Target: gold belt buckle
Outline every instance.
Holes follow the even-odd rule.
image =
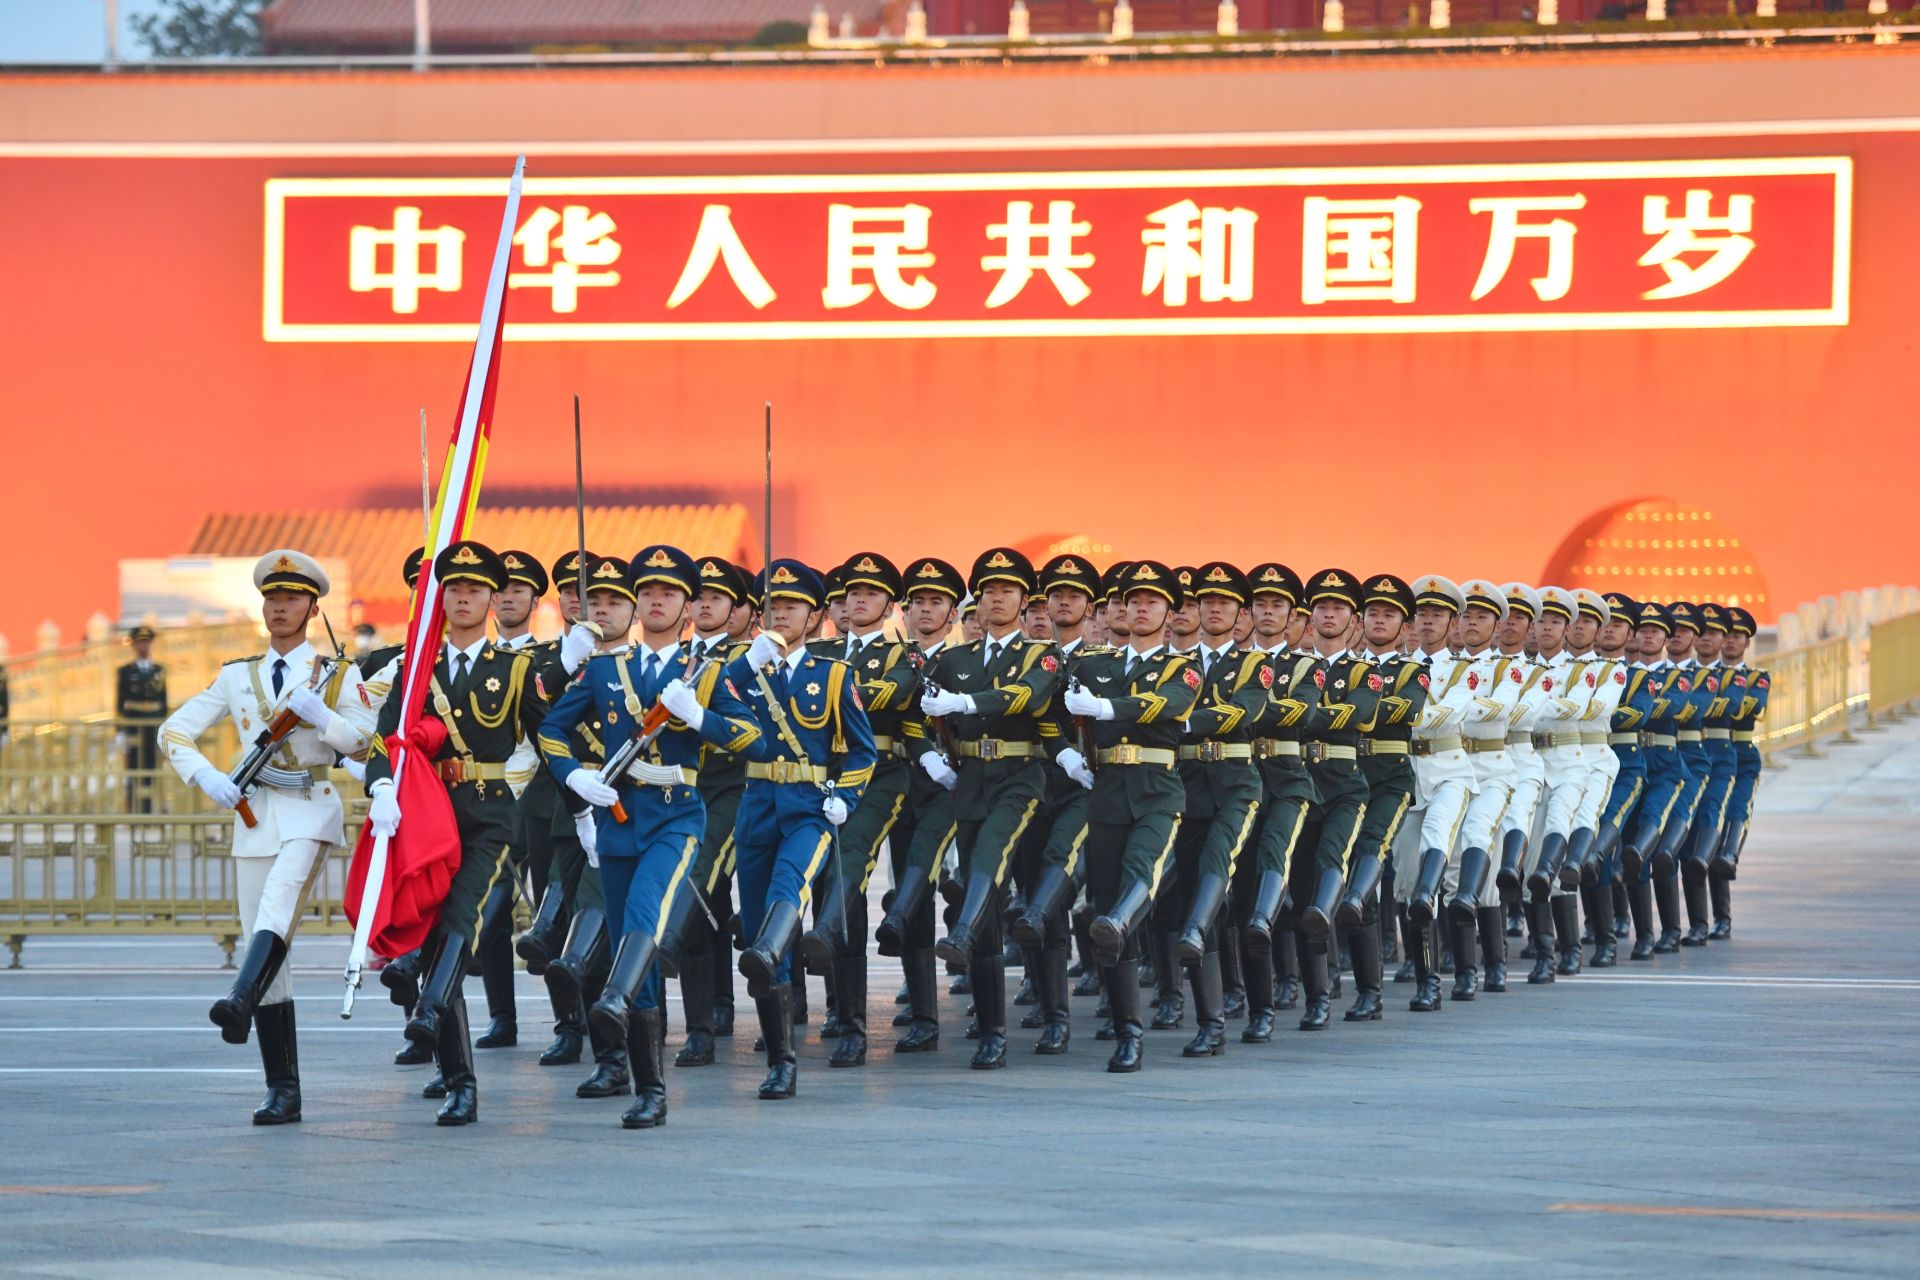
[[[466,781],[464,762],[463,758],[455,757],[441,762],[441,772],[443,781],[452,785],[458,785]]]
[[[979,759],[986,761],[1001,759],[1001,741],[989,738],[983,738],[978,742],[979,752]]]
[[[1205,740],[1198,744],[1198,759],[1203,762],[1218,762],[1224,759],[1221,743],[1209,740]]]
[[[1304,744],[1303,753],[1307,763],[1316,764],[1324,762],[1326,743],[1316,741]]]
[[[1111,748],[1109,763],[1124,765],[1134,765],[1140,762],[1140,749],[1136,744],[1124,743]]]

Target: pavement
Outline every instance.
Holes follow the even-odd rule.
[[[1059,1059],[1032,1056],[1033,1032],[1015,1032],[1008,1070],[971,1073],[962,1000],[945,999],[940,1052],[894,1061],[885,1048],[895,962],[874,961],[875,1052],[864,1070],[829,1071],[816,1029],[802,1041],[799,1098],[762,1104],[750,1011],[715,1067],[669,1070],[670,1123],[650,1133],[619,1128],[624,1102],[574,1099],[582,1068],[541,1069],[543,988],[521,974],[522,1044],[479,1054],[480,1124],[440,1130],[417,1092],[428,1070],[391,1067],[401,1019],[371,984],[351,1023],[338,1018],[343,939],[308,939],[296,949],[305,1117],[302,1125],[258,1130],[247,1119],[262,1094],[256,1050],[222,1045],[204,1010],[226,986],[211,942],[181,938],[30,939],[22,971],[0,973],[0,1274],[56,1277],[351,1276],[409,1266],[484,1276],[553,1268],[579,1275],[703,1267],[721,1274],[1169,1273],[1331,1275],[1914,1275],[1920,1262],[1920,879],[1920,721],[1784,760],[1766,782],[1736,888],[1733,941],[1414,1016],[1405,986],[1389,986],[1386,1020],[1242,1045],[1211,1061],[1178,1057],[1189,1031],[1149,1033],[1147,1067],[1136,1076],[1107,1076],[1091,1000],[1076,1000],[1073,1050]]]

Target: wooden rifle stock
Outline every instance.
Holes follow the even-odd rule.
[[[666,727],[672,716],[663,704],[657,701],[642,717],[635,732],[602,770],[602,780],[617,787],[617,780],[624,776],[647,746],[651,744]],[[708,656],[683,677],[690,687],[695,687],[715,658]],[[610,808],[616,822],[624,826],[629,820],[628,813],[617,797]]]
[[[273,754],[302,723],[301,718],[289,709],[282,708],[259,734],[248,754],[229,776],[243,794],[234,808],[248,829],[257,827],[257,819],[245,797],[260,773],[268,764]],[[336,659],[322,659],[315,663],[307,688],[315,688],[330,675],[336,663]]]

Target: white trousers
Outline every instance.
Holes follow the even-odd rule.
[[[272,858],[254,857],[234,858],[240,915],[244,933],[242,947],[259,930],[272,931],[288,943],[289,957],[280,967],[259,1003],[270,1004],[290,1001],[291,944],[310,889],[324,863],[324,854],[330,846],[315,840],[290,840],[282,842],[279,853]]]

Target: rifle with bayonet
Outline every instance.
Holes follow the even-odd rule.
[[[234,808],[248,829],[256,828],[258,821],[246,798],[255,786],[263,781],[269,785],[293,787],[309,787],[312,779],[306,772],[293,773],[272,767],[270,762],[289,736],[303,724],[302,719],[283,704],[256,737],[248,752],[228,776],[242,794]],[[345,659],[340,656],[333,658],[320,657],[315,661],[306,687],[310,690],[319,687]]]

